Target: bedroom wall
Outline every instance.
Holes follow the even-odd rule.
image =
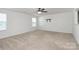
[[[73,33],[74,37],[76,40],[79,45],[79,30],[78,17],[78,10],[76,9],[74,9],[74,22]]]
[[[30,31],[35,30],[35,28],[32,28],[32,22],[31,24],[32,20],[32,17],[26,14],[21,13],[7,10],[3,9],[0,9],[0,13],[4,13],[7,14],[7,30],[0,31],[0,39],[3,38],[15,35],[20,34],[25,32],[29,32]]]
[[[72,33],[73,23],[74,16],[73,12],[66,12],[64,13],[53,14],[51,15],[47,15],[39,17],[39,21],[38,19],[39,23],[39,29],[42,30],[53,31],[58,32],[71,33]],[[52,19],[52,21],[48,23],[45,19],[50,19],[48,18]]]

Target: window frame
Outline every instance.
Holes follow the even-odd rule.
[[[33,17],[32,18],[32,27],[36,27],[37,25],[37,18],[35,17]],[[34,21],[33,23],[33,18],[35,19],[35,22]],[[34,24],[33,26],[34,22],[35,24],[35,26]]]
[[[5,13],[0,13],[1,14],[5,15],[5,28],[1,29],[0,30],[1,31],[7,30],[8,25],[7,22],[7,14]]]

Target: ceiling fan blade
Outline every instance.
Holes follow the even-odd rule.
[[[42,8],[42,10],[45,10],[45,8]]]
[[[48,11],[44,11],[42,12],[46,12]]]
[[[47,12],[45,8],[42,8],[42,12]]]
[[[38,11],[41,11],[41,8],[38,8]]]

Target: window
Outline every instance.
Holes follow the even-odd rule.
[[[7,23],[6,25],[7,21],[7,17],[6,14],[0,13],[0,32],[2,30],[6,30],[7,26]]]
[[[35,23],[37,22],[36,19],[37,18],[32,18],[32,27],[36,27],[37,24]]]

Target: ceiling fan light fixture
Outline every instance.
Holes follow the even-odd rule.
[[[40,14],[43,12],[39,11],[36,13]]]

